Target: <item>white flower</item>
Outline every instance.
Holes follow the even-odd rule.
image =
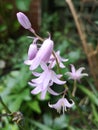
[[[61,100],[60,98],[56,104],[48,104],[50,108],[53,108],[57,110],[57,112],[59,112],[60,114],[62,108],[63,114],[65,110],[66,112],[66,108],[70,108],[73,107],[74,103],[72,99],[71,101],[73,102],[71,103],[70,104],[66,98],[61,98]]]
[[[74,65],[71,64],[71,72],[69,72],[65,73],[69,76],[69,79],[78,80],[79,82],[81,78],[85,76],[89,76],[88,75],[87,73],[82,73],[82,71],[86,68],[82,67],[80,67],[77,71],[74,66]]]
[[[56,51],[58,52],[55,52],[55,55],[57,59],[58,63],[60,67],[61,68],[65,68],[65,65],[61,62],[67,62],[68,60],[69,59],[65,59],[60,56],[60,51]],[[53,57],[53,53],[50,58],[50,59],[49,63],[53,62],[52,63],[51,69],[52,68],[56,65],[56,60],[54,56]]]
[[[52,84],[55,83],[61,85],[66,83],[66,81],[64,81],[60,80],[61,75],[57,75],[54,71],[49,68],[44,64],[41,66],[44,71],[41,73],[32,72],[34,73],[32,74],[38,78],[36,78],[31,80],[31,82],[29,82],[30,85],[34,87],[36,87],[30,92],[33,94],[37,94],[41,92],[41,99],[44,99],[47,91],[51,94],[54,95],[60,95],[52,90],[50,87],[50,86],[54,85]]]

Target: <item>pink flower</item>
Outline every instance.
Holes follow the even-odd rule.
[[[89,76],[88,75],[87,73],[82,73],[82,71],[86,68],[82,67],[80,67],[77,71],[74,66],[75,65],[71,65],[71,71],[73,72],[69,72],[65,73],[69,76],[69,79],[78,80],[79,82],[81,78],[85,76]]]
[[[65,62],[69,60],[67,59],[65,59],[60,56],[60,51],[57,51],[55,54],[60,67],[61,68],[65,68],[65,65],[61,62]],[[51,55],[49,63],[53,62],[52,63],[51,69],[52,68],[57,64],[56,61],[55,57],[52,55]]]
[[[39,78],[34,79],[33,78],[29,84],[30,84],[30,85],[35,87],[35,89],[33,89],[31,93],[33,94],[37,94],[41,92],[42,94],[43,100],[45,97],[45,95],[47,91],[52,94],[54,95],[58,95],[59,94],[55,92],[49,87],[53,85],[53,83],[59,84],[62,85],[60,84],[64,84],[67,82],[65,81],[61,81],[59,78],[62,76],[60,75],[56,75],[56,73],[52,70],[49,68],[44,64],[42,67],[44,71],[41,73],[39,73],[33,72],[33,76],[34,75]]]
[[[56,96],[59,95],[59,94],[53,91],[50,86],[53,84],[51,83],[49,83],[44,89],[43,87],[43,83],[35,83],[29,82],[29,85],[34,86],[32,87],[36,87],[31,91],[31,93],[37,95],[35,94],[41,93],[41,99],[44,100],[46,95],[47,91],[51,94]]]
[[[30,44],[28,51],[28,60],[33,60],[34,59],[36,55],[38,50],[36,42],[37,42],[38,38],[35,38],[32,44]],[[29,61],[24,61],[27,62]]]
[[[70,104],[66,98],[61,98],[61,100],[60,98],[56,104],[51,104],[53,105],[49,104],[50,109],[51,108],[53,108],[57,110],[57,112],[59,112],[60,114],[61,110],[62,109],[64,115],[64,111],[66,111],[66,108],[70,108],[73,107],[74,103],[72,99],[71,101],[73,102],[71,103]]]
[[[53,50],[53,45],[54,45],[53,41],[49,38],[45,40],[42,45],[39,49],[39,50],[36,55],[34,59],[32,60],[27,60],[25,63],[25,64],[30,65],[30,70],[34,70],[35,69],[40,65],[41,65],[42,62],[47,63],[49,60]]]
[[[24,13],[20,12],[17,13],[17,18],[20,24],[26,29],[31,29],[31,24],[28,18]]]

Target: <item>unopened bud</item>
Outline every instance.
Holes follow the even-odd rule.
[[[31,28],[31,24],[28,18],[24,13],[20,12],[17,13],[17,18],[20,24],[26,29],[30,29]]]

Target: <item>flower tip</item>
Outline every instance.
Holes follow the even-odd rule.
[[[30,29],[31,28],[31,24],[28,18],[24,13],[20,12],[19,12],[15,15],[17,15],[18,22],[26,29]]]
[[[53,108],[53,105],[50,104],[50,102],[48,102],[48,106],[51,108]]]

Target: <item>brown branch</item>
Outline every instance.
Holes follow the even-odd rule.
[[[82,42],[85,53],[88,54],[87,44],[86,40],[87,41],[86,39],[86,35],[82,28],[82,24],[78,16],[74,6],[72,2],[72,0],[65,0],[67,3],[70,9],[72,14],[77,28],[81,41]]]
[[[90,45],[88,44],[86,34],[84,30],[83,31],[83,26],[82,22],[78,16],[78,13],[77,13],[72,1],[73,0],[65,0],[65,3],[66,1],[70,9],[76,25],[80,38],[84,49],[86,55],[89,63],[90,69],[91,72],[95,82],[97,88],[98,90],[98,79],[97,81],[98,77],[98,71],[96,71],[98,67],[98,61],[97,63],[98,59],[97,61],[98,57],[98,51],[97,47],[95,51],[93,47],[90,43]]]

